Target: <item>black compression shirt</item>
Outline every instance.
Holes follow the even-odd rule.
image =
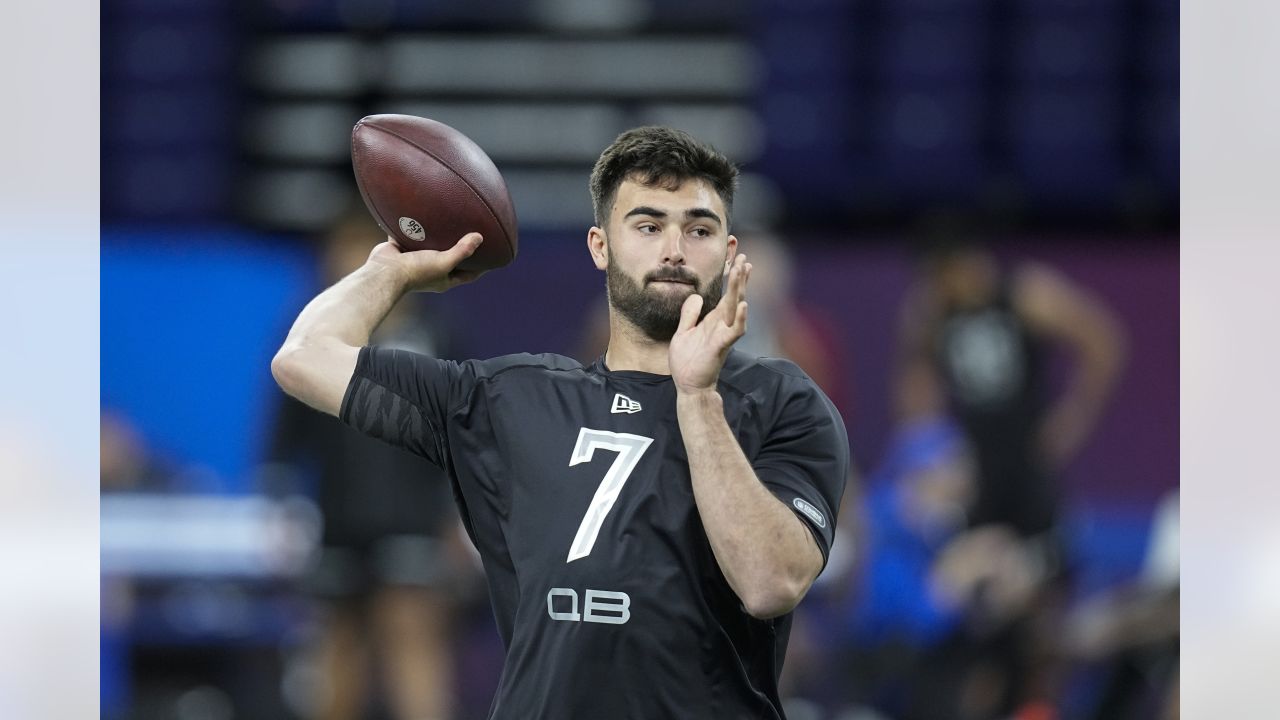
[[[467,529],[483,559],[499,631],[507,650],[503,676],[489,716],[495,719],[644,718],[782,718],[777,682],[790,628],[790,615],[765,621],[747,614],[717,565],[695,505],[684,444],[677,423],[674,386],[669,376],[606,369],[602,358],[589,367],[557,355],[521,355],[459,363],[396,350],[363,348],[341,409],[341,418],[355,428],[421,454],[446,469]],[[825,558],[849,467],[847,436],[840,415],[814,383],[789,361],[751,358],[733,350],[719,377],[727,420],[761,481],[808,526]]]

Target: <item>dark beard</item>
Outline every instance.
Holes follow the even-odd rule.
[[[686,298],[666,293],[648,292],[648,283],[661,280],[676,280],[691,283],[694,292],[701,294],[704,300],[699,319],[704,318],[718,303],[723,293],[724,275],[719,273],[713,278],[704,292],[701,284],[691,271],[676,267],[666,268],[648,273],[643,280],[643,284],[638,283],[616,266],[610,255],[607,273],[607,289],[611,306],[619,312],[649,338],[658,342],[669,342],[678,328],[681,309]]]

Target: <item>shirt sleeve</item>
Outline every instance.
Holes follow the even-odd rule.
[[[757,476],[765,486],[800,518],[812,532],[826,563],[834,537],[835,521],[849,473],[850,455],[848,440],[843,421],[831,401],[807,378],[782,399],[783,405],[772,427],[766,434],[760,451],[752,463]]]
[[[409,351],[368,345],[361,349],[354,372],[343,399],[339,417],[346,424],[361,432],[415,453],[444,468],[448,458],[445,427],[448,410],[474,385],[474,376],[462,363],[434,358]]]

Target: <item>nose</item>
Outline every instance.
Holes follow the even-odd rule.
[[[678,226],[667,229],[664,233],[662,243],[662,264],[679,265],[683,265],[685,261],[683,250],[683,232]]]

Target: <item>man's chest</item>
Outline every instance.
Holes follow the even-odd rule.
[[[570,577],[584,574],[620,579],[635,575],[636,568],[661,564],[699,564],[697,556],[707,550],[689,472],[688,451],[679,428],[674,389],[669,383],[617,385],[602,383],[564,387],[550,384],[525,390],[520,398],[498,396],[491,405],[496,439],[502,448],[507,514],[504,531],[514,564]],[[759,446],[739,403],[726,403],[726,420],[736,431],[750,459]],[[517,404],[527,411],[515,412]]]

